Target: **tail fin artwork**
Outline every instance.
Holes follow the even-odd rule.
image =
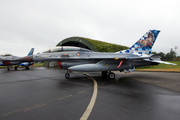
[[[141,37],[133,46],[128,49],[123,51],[120,51],[120,53],[129,53],[144,54],[151,54],[152,48],[160,31],[158,30],[149,30],[146,34]]]
[[[27,56],[33,55],[34,49],[35,48],[31,48],[31,49]]]
[[[27,70],[28,68],[29,70],[29,66],[34,64],[32,63],[34,62],[25,62],[18,64],[21,66],[25,66]],[[31,49],[27,56],[28,56],[33,55],[34,49],[35,48],[31,48]],[[29,60],[31,60],[27,57],[25,57]]]

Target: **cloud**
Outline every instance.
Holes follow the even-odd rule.
[[[28,0],[24,1],[20,0],[12,1],[14,0],[9,0],[7,1],[0,1],[0,43],[1,47],[0,49],[0,53],[7,52],[17,55],[23,56],[27,54],[32,46],[35,48],[35,53],[44,51],[49,48],[54,46],[62,40],[69,37],[76,36],[80,36],[103,41],[128,46],[130,47],[133,44],[145,33],[150,29],[157,29],[161,31],[154,46],[153,50],[159,52],[161,51],[166,53],[167,52],[176,45],[178,46],[180,43],[179,39],[180,37],[178,32],[180,27],[180,8],[179,6],[180,2],[175,0],[168,1],[158,0],[153,0],[149,1],[139,0],[134,1],[134,0],[105,0],[85,0],[87,1],[79,0],[68,0],[64,1],[52,0],[37,0],[39,1],[32,0]],[[177,48],[178,55],[180,55],[180,50]]]

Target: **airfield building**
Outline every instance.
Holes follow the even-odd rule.
[[[56,46],[72,46],[85,48],[96,52],[115,52],[123,50],[128,49],[128,47],[120,45],[104,42],[97,40],[93,40],[88,38],[78,37],[70,37],[68,38],[67,38],[59,42]],[[43,65],[48,66],[56,66],[58,65],[57,62],[53,61],[55,62],[45,62],[45,64]]]

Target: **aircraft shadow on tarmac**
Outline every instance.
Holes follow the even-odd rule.
[[[134,89],[138,89],[142,87],[137,84],[137,81],[131,80],[131,78],[124,77],[118,76],[113,80],[110,80],[107,76],[107,78],[100,77],[102,76],[100,74],[96,74],[91,76],[97,81],[99,89],[100,88],[101,88],[105,86],[112,86],[112,87],[114,86],[119,87],[123,89],[126,89],[130,91],[133,89],[134,92]],[[59,82],[59,86],[62,90],[62,88],[69,89],[67,88],[71,89],[75,87],[78,87],[84,85],[82,86],[86,86],[93,85],[93,83],[92,79],[88,76],[82,74],[78,74],[78,76],[76,75],[72,75],[71,78],[67,79],[64,80]]]

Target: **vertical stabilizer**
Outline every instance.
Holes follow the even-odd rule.
[[[33,55],[34,49],[35,48],[31,48],[31,49],[27,56]]]
[[[149,30],[146,34],[141,37],[133,46],[128,49],[123,51],[120,51],[120,53],[129,53],[144,54],[151,54],[152,48],[160,31],[158,30]]]

